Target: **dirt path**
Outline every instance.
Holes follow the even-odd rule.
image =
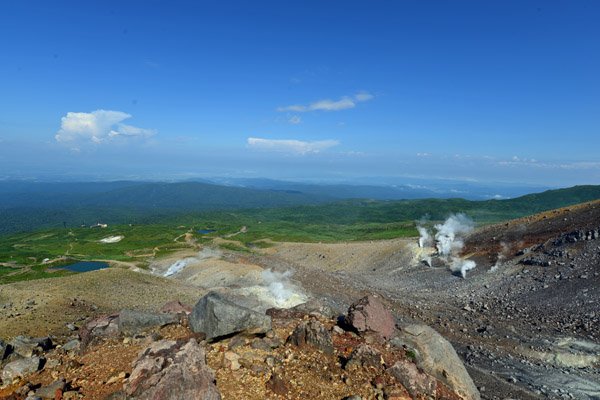
[[[229,234],[222,236],[225,238],[229,238],[234,237],[240,234],[246,233],[247,232],[247,228],[246,226],[242,226],[239,231],[238,231],[234,233]]]

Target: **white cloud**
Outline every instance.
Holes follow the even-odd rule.
[[[318,153],[329,148],[339,145],[339,141],[335,140],[313,141],[287,140],[277,140],[249,137],[247,141],[249,147],[260,150],[288,153],[303,155],[313,153]]]
[[[365,102],[374,98],[374,96],[367,92],[360,92],[352,96],[345,96],[337,100],[325,99],[316,101],[307,105],[291,105],[277,108],[277,111],[282,112],[298,112],[321,111],[336,111],[353,108],[360,102]]]
[[[368,101],[373,99],[374,97],[373,95],[367,92],[358,92],[354,97],[356,101],[363,102]]]
[[[135,137],[140,138],[145,138],[156,134],[154,130],[141,128],[121,123],[123,121],[132,117],[131,115],[120,111],[101,110],[97,110],[89,113],[81,112],[69,112],[61,118],[61,127],[55,136],[55,140],[59,142],[78,143],[93,143],[98,144],[108,142],[118,137],[129,138]]]
[[[301,117],[297,115],[292,115],[288,120],[288,122],[294,125],[300,124],[302,122]]]

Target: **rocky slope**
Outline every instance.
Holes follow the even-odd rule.
[[[0,398],[12,399],[267,399],[317,398],[322,399],[478,399],[479,395],[451,345],[430,328],[414,326],[396,330],[394,318],[377,297],[367,296],[352,306],[344,319],[332,318],[332,310],[313,302],[290,309],[269,309],[264,315],[239,305],[239,298],[211,292],[200,300],[193,309],[178,302],[170,302],[163,307],[161,313],[124,310],[114,315],[96,317],[80,325],[73,335],[41,338],[19,337],[2,343],[3,372]]]
[[[368,252],[354,254],[362,262],[351,262],[352,254],[370,243],[357,246],[316,244],[304,248],[300,245],[283,245],[282,250],[262,259],[263,264],[296,269],[295,277],[314,295],[342,308],[354,297],[374,290],[387,300],[401,322],[422,321],[433,327],[450,340],[457,349],[485,399],[519,398],[523,399],[554,398],[600,399],[599,351],[600,241],[597,233],[600,226],[600,202],[593,202],[544,213],[478,230],[466,238],[464,256],[476,261],[478,267],[468,273],[466,279],[453,275],[446,267],[430,268],[419,262],[420,249],[415,241],[397,241],[389,246],[377,241]],[[318,249],[315,255],[309,249]],[[348,263],[337,261],[351,259]]]
[[[600,316],[597,305],[600,300],[600,202],[592,202],[480,229],[465,238],[464,256],[478,263],[464,278],[453,274],[444,266],[432,268],[419,261],[424,254],[414,239],[355,243],[323,244],[281,243],[253,254],[229,252],[205,257],[192,252],[182,253],[182,258],[196,257],[193,263],[167,279],[144,272],[116,268],[63,278],[0,286],[0,337],[7,343],[17,335],[48,336],[64,347],[39,354],[47,360],[44,368],[27,379],[32,385],[47,385],[63,376],[67,394],[96,399],[123,390],[140,352],[169,352],[171,358],[188,362],[187,350],[198,360],[204,351],[208,367],[214,371],[217,388],[223,398],[341,398],[354,395],[369,398],[406,398],[413,380],[422,395],[435,387],[439,396],[461,395],[442,372],[434,369],[415,343],[410,344],[410,332],[428,332],[422,324],[432,327],[450,341],[483,399],[600,399]],[[176,294],[183,303],[194,304],[211,289],[237,303],[241,302],[262,314],[276,303],[294,305],[309,298],[317,300],[322,306],[270,315],[270,330],[259,324],[259,332],[247,332],[250,336],[216,336],[217,340],[208,342],[183,323],[170,323],[153,334],[123,332],[115,316],[97,322],[101,329],[118,333],[95,341],[82,353],[67,349],[92,318],[126,309],[153,313]],[[354,301],[374,292],[395,318],[394,336],[379,340],[332,317],[345,313]],[[362,365],[354,375],[345,367],[353,352],[365,344],[380,352],[384,364],[375,369]],[[326,331],[332,338],[325,350],[303,345],[309,337],[320,337]],[[174,254],[167,259],[150,260],[156,274],[163,274],[180,256]],[[40,369],[41,365],[33,361],[18,368]],[[306,325],[298,339],[290,339],[301,324]],[[70,358],[82,365],[69,372]],[[131,320],[137,314],[125,313],[118,317]],[[176,366],[163,373],[182,374]],[[190,338],[201,344],[200,349],[189,343]],[[415,363],[396,366],[407,360]],[[26,388],[14,396],[25,395]]]

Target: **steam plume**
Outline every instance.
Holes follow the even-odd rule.
[[[420,235],[419,242],[419,247],[423,248],[431,245],[432,243],[432,238],[429,232],[425,227],[421,226],[417,226],[417,229]]]
[[[496,261],[494,265],[495,266],[492,266],[488,272],[495,272],[503,262],[506,258],[510,251],[510,247],[504,242],[500,242],[501,247],[501,251],[498,253]]]
[[[471,232],[474,226],[473,221],[463,214],[451,215],[443,224],[435,224],[436,233],[435,235],[436,247],[441,257],[449,257],[460,252],[464,246],[461,236]]]
[[[460,272],[462,278],[466,278],[466,272],[475,268],[477,264],[471,260],[465,260],[461,258],[457,257],[453,257],[450,266],[450,270],[455,273]]]
[[[473,221],[464,214],[454,214],[449,217],[442,223],[434,225],[434,235],[425,227],[423,219],[417,222],[417,229],[420,235],[419,240],[419,247],[425,247],[432,246],[435,239],[435,247],[437,251],[437,255],[447,264],[452,272],[459,273],[464,279],[466,276],[466,272],[475,268],[476,264],[473,260],[463,260],[459,255],[464,246],[463,237],[472,231],[474,227]],[[422,261],[431,266],[432,264],[430,256],[425,256]]]
[[[285,304],[290,298],[296,294],[292,286],[289,281],[292,272],[288,271],[282,273],[266,269],[261,274],[263,281],[277,304]]]

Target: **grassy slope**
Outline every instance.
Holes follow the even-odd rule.
[[[581,186],[529,195],[510,200],[470,201],[459,199],[436,199],[393,201],[350,200],[323,205],[280,208],[179,214],[175,216],[166,215],[156,218],[159,223],[136,225],[112,225],[106,229],[75,228],[71,229],[53,229],[21,234],[0,236],[0,261],[32,266],[37,265],[45,258],[53,258],[65,255],[74,259],[108,259],[122,261],[142,261],[150,255],[161,255],[186,246],[182,238],[175,243],[175,238],[191,230],[199,241],[207,241],[217,236],[224,236],[235,233],[243,226],[248,227],[247,232],[230,238],[249,245],[261,239],[268,238],[278,241],[321,241],[325,242],[382,239],[413,236],[417,234],[414,221],[426,215],[433,221],[442,220],[452,213],[464,212],[481,225],[528,215],[541,211],[600,198],[600,186]],[[0,266],[0,283],[20,278],[8,276],[15,270]],[[110,244],[99,243],[100,239],[114,235],[126,236],[121,242]],[[44,277],[44,268],[35,266],[26,277]],[[200,235],[196,230],[210,228],[218,231],[209,235]]]

